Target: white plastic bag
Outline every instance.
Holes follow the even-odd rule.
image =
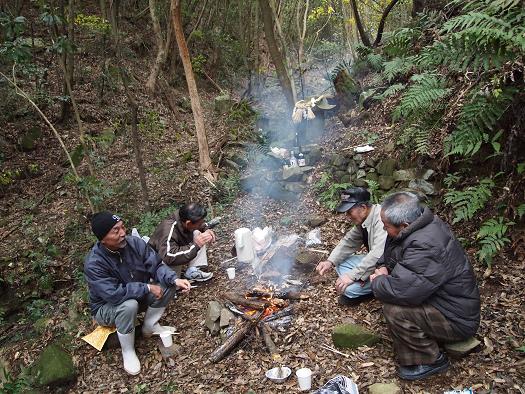
[[[307,234],[306,242],[305,243],[306,247],[320,244],[322,243],[321,239],[321,235],[320,228],[316,228],[312,230]]]

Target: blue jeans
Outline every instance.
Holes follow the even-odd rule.
[[[368,279],[362,287],[362,282],[355,282],[348,286],[347,287],[343,294],[349,298],[356,298],[360,296],[367,295],[372,293],[370,281]],[[366,255],[353,255],[336,267],[336,271],[339,277],[348,272],[358,265],[365,256]]]

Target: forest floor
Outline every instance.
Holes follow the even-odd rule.
[[[142,374],[132,377],[123,372],[120,349],[97,351],[79,339],[90,331],[87,303],[81,299],[76,302],[83,319],[79,326],[68,329],[74,332],[70,348],[79,378],[68,392],[115,393],[129,392],[230,393],[292,393],[299,392],[295,375],[280,386],[264,379],[265,370],[276,366],[260,337],[252,336],[218,364],[209,363],[208,357],[220,344],[219,337],[211,337],[204,323],[209,300],[219,300],[225,291],[245,292],[254,283],[250,267],[238,267],[237,277],[230,281],[218,263],[230,258],[234,230],[240,227],[272,226],[278,235],[294,233],[304,236],[309,230],[303,219],[310,214],[323,215],[328,221],[321,226],[323,244],[315,248],[330,251],[350,227],[344,217],[335,215],[317,203],[314,186],[324,166],[322,161],[314,171],[313,180],[298,202],[283,202],[246,194],[239,196],[220,213],[224,219],[216,231],[219,240],[209,249],[210,270],[215,274],[212,280],[179,297],[169,308],[161,323],[174,326],[180,334],[174,339],[183,349],[174,367],[165,366],[158,348],[159,338],[137,340],[137,353],[142,364]],[[515,349],[523,344],[525,321],[523,301],[525,297],[525,260],[518,256],[502,256],[489,275],[485,275],[486,267],[474,264],[482,299],[482,320],[477,336],[483,344],[478,351],[455,361],[446,373],[420,382],[402,382],[396,376],[396,366],[390,338],[382,315],[380,301],[373,300],[351,308],[338,305],[334,285],[336,277],[332,271],[323,281],[313,271],[300,273],[296,279],[310,283],[304,290],[311,298],[301,301],[288,331],[275,336],[275,343],[283,358],[282,363],[294,371],[303,366],[316,371],[312,387],[320,387],[332,377],[341,374],[352,378],[364,393],[372,383],[396,382],[405,393],[440,393],[447,390],[474,387],[477,393],[502,392],[525,392],[525,356]],[[39,349],[63,334],[70,315],[71,294],[81,286],[81,262],[90,245],[78,242],[79,237],[89,232],[87,220],[79,221],[78,195],[70,187],[56,186],[64,172],[64,167],[52,165],[53,157],[62,157],[50,139],[33,154],[42,158],[42,173],[24,181],[4,196],[0,234],[5,241],[0,249],[0,256],[13,261],[21,259],[37,237],[53,229],[55,242],[65,255],[47,267],[64,280],[48,298],[52,303],[51,317],[40,337],[34,333],[31,321],[12,322],[0,331],[3,348],[0,353],[11,365],[28,365],[37,357]],[[182,129],[176,140],[170,132],[158,137],[154,144],[144,141],[145,165],[156,174],[151,177],[152,201],[179,202],[189,195],[196,199],[205,198],[211,186],[196,174],[195,161],[166,160],[166,152],[178,152],[178,158],[189,148],[195,152],[196,145],[189,129]],[[344,322],[355,322],[366,326],[383,338],[378,345],[345,352],[347,357],[322,349],[321,344],[330,345],[332,328]],[[104,177],[112,186],[136,182],[130,144],[118,134],[109,156],[102,166]],[[360,143],[357,125],[346,128],[335,117],[329,121],[321,143],[325,156]],[[131,216],[130,225],[138,220],[135,212],[140,212],[140,191],[135,185],[126,191],[131,197],[123,209],[119,195],[113,198],[108,208]],[[374,154],[380,157],[382,144],[389,141],[389,129],[383,119],[374,115],[366,127],[381,136]],[[207,108],[211,146],[220,139],[226,125]],[[167,113],[160,113],[171,123],[184,124]],[[104,121],[94,119],[91,128],[102,128]],[[30,286],[21,284],[17,291],[30,293]],[[181,118],[191,124],[191,113],[182,113]],[[9,159],[13,162],[25,159],[13,154]],[[22,275],[23,268],[14,266],[15,274]],[[289,216],[288,227],[280,220]],[[83,104],[89,106],[89,98],[84,98]],[[212,102],[211,97],[204,97],[204,101]]]

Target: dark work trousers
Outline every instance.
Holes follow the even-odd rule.
[[[150,292],[140,300],[130,299],[118,305],[106,304],[99,308],[95,316],[94,317],[98,324],[105,326],[116,326],[118,332],[122,334],[128,334],[134,330],[136,317],[139,312],[145,311],[148,307],[157,308],[161,308],[166,307],[169,302],[173,299],[176,294],[176,286],[172,286],[168,288],[163,288],[163,295],[161,299],[156,299]]]
[[[384,303],[383,307],[384,315],[392,335],[395,353],[400,365],[405,366],[428,364],[435,362],[439,354],[439,347],[438,343],[445,343],[459,341],[465,338],[455,333],[450,323],[441,312],[431,305],[409,306],[404,306]]]

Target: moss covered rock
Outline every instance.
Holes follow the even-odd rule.
[[[60,385],[74,381],[77,373],[70,355],[66,352],[58,344],[52,344],[44,349],[31,369],[32,374],[35,378],[35,383],[41,386],[53,386]]]
[[[371,394],[397,394],[401,393],[401,389],[394,383],[375,383],[368,387],[368,393]]]
[[[360,325],[354,324],[343,324],[335,327],[332,333],[332,340],[335,346],[342,348],[356,348],[365,345],[372,345],[379,341],[379,337],[375,334]]]

